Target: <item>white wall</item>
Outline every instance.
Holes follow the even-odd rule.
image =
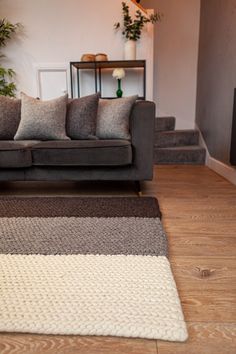
[[[33,95],[38,96],[35,67],[37,65],[63,68],[68,65],[69,61],[80,59],[82,53],[89,52],[106,52],[110,59],[122,59],[124,40],[120,33],[113,32],[113,24],[121,19],[121,0],[24,0],[0,0],[0,16],[9,18],[11,22],[21,22],[25,29],[25,36],[10,45],[5,49],[10,59],[8,64],[17,71],[18,89]],[[142,0],[142,4],[148,8],[158,8],[164,15],[162,22],[155,27],[155,61],[154,84],[154,98],[157,105],[157,112],[159,116],[168,115],[174,115],[177,119],[177,128],[194,128],[196,95],[200,7],[200,0]],[[153,66],[152,61],[152,32],[149,27],[149,35],[145,34],[138,46],[138,59],[148,59],[148,98],[152,99]],[[63,91],[63,87],[57,91]]]
[[[36,71],[36,67],[57,68],[61,69],[67,68],[70,61],[78,61],[83,53],[94,53],[103,52],[107,53],[110,60],[123,59],[123,52],[124,40],[120,32],[116,33],[113,29],[114,23],[121,20],[121,0],[39,0],[0,0],[0,13],[1,18],[6,17],[13,23],[18,22],[22,23],[24,27],[24,34],[19,39],[9,42],[5,50],[8,60],[7,65],[15,69],[17,76],[17,85],[19,90],[35,96],[39,94]],[[148,75],[147,79],[148,85],[148,98],[152,100],[153,56],[153,30],[149,28],[144,34],[142,40],[138,45],[137,59],[146,59],[148,62]],[[62,87],[55,92],[63,91],[66,88]],[[116,82],[114,82],[114,89],[116,86]]]
[[[159,116],[172,115],[177,118],[177,128],[194,128],[196,101],[197,71],[200,13],[200,0],[142,0],[143,7],[152,8],[160,10],[164,15],[162,22],[155,28],[154,63],[154,99],[157,105]]]

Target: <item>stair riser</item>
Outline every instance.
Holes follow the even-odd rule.
[[[177,132],[155,132],[155,146],[158,147],[173,147],[191,145],[198,145],[199,139],[199,134],[196,130],[196,132],[187,132],[189,131],[184,132],[180,132],[176,131]]]
[[[176,151],[165,149],[166,150],[156,148],[154,151],[154,163],[157,164],[181,164],[200,165],[204,165],[205,163],[205,159],[206,153],[203,149],[190,151]]]
[[[175,129],[175,118],[173,117],[157,117],[155,121],[155,131],[171,131]]]

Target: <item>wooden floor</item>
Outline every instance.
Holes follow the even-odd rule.
[[[42,354],[143,354],[236,354],[236,188],[228,182],[204,166],[162,166],[155,169],[155,181],[143,184],[144,195],[153,195],[158,198],[163,214],[163,223],[169,239],[170,259],[173,271],[178,287],[189,332],[189,340],[185,343],[172,343],[159,341],[134,339],[69,336],[52,336],[17,334],[0,334],[0,354],[12,353]],[[2,183],[0,187],[0,195],[25,194],[29,195],[40,194],[58,195],[69,194],[132,195],[132,185],[108,183],[98,184],[75,183],[58,185],[54,184],[14,184]]]

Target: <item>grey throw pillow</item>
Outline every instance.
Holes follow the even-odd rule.
[[[21,120],[16,134],[14,138],[16,140],[66,140],[70,139],[66,135],[65,127],[66,125],[66,110],[68,99],[68,94],[58,98],[46,101],[42,101],[35,98],[30,97],[23,93],[21,93]]]
[[[96,123],[97,119],[98,101],[101,94],[95,94],[87,96],[81,98],[73,99],[68,101],[67,109],[66,128],[68,136],[73,139],[96,139]]]
[[[96,133],[97,137],[104,139],[130,139],[129,126],[129,120],[132,107],[138,97],[136,94],[135,96],[113,99],[100,99],[99,101],[97,121],[97,126]]]
[[[14,135],[15,135],[20,122],[21,108],[21,101],[20,99],[16,99],[3,96],[0,95],[0,140],[10,140],[14,139]]]

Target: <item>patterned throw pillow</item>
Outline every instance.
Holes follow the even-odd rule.
[[[70,139],[66,135],[65,126],[66,128],[66,111],[68,99],[68,94],[58,98],[46,101],[42,101],[32,97],[30,97],[23,93],[21,93],[21,120],[16,134],[14,138],[16,140],[66,140]]]
[[[20,99],[16,99],[3,96],[0,95],[0,140],[10,140],[14,139],[14,135],[15,135],[20,122],[21,108],[21,101]]]
[[[97,118],[98,102],[100,95],[99,93],[80,98],[69,100],[67,107],[66,130],[69,137],[73,139],[96,139],[96,124]]]
[[[113,99],[100,99],[99,101],[97,121],[97,127],[96,134],[98,138],[105,139],[130,139],[129,126],[129,119],[132,107],[138,97],[136,94],[135,96]]]

